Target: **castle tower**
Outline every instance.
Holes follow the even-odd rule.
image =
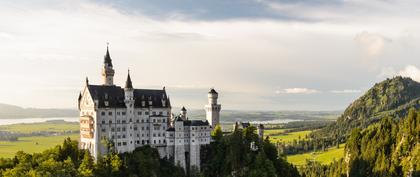
[[[181,112],[180,110],[180,115],[183,120],[187,120],[187,114],[186,116],[187,112],[187,111],[185,107],[182,107]]]
[[[218,94],[213,88],[209,91],[208,96],[208,105],[205,106],[206,114],[206,118],[213,129],[217,124],[219,124],[220,115],[221,105],[217,103],[218,95]]]
[[[134,102],[135,104],[134,95],[134,91],[130,75],[130,71],[128,69],[128,73],[126,83],[124,89],[124,100],[127,110],[126,117],[127,115],[126,119],[130,127],[133,127],[134,125],[134,119],[135,115],[134,110]],[[134,143],[127,143],[127,150],[130,152],[134,151],[135,147]],[[129,134],[133,134],[135,133],[133,129],[126,128],[128,129]]]
[[[107,47],[107,51],[105,56],[104,57],[104,64],[102,70],[103,81],[104,81],[103,85],[109,85],[107,86],[114,85],[113,80],[114,75],[115,71],[114,71],[111,58],[109,52],[108,45]]]
[[[264,125],[263,124],[259,124],[257,128],[258,130],[258,135],[260,139],[264,139]]]

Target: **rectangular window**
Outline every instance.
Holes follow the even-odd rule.
[[[146,110],[145,115],[149,115],[149,111],[148,113]]]
[[[120,112],[117,112],[117,115],[120,115]]]
[[[111,116],[112,116],[112,112],[108,112],[108,115]]]
[[[142,115],[142,112],[138,112],[138,115]]]
[[[122,115],[126,115],[126,112],[122,112]]]
[[[101,112],[101,115],[104,116],[105,116],[105,112]]]

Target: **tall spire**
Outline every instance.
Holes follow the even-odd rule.
[[[109,43],[107,43],[107,48],[106,55],[104,57],[104,64],[110,67],[114,66],[112,65],[112,61],[109,53]]]
[[[128,70],[128,74],[125,87],[126,88],[132,89],[133,88],[131,79],[130,74],[130,70]]]
[[[107,43],[107,48],[106,55],[104,57],[104,64],[102,70],[102,74],[104,81],[104,85],[108,85],[109,86],[114,85],[113,82],[113,77],[115,73],[114,68],[113,70],[112,61],[109,52],[109,43]]]

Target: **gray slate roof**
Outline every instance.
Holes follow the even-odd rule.
[[[93,100],[99,100],[98,107],[103,108],[107,107],[112,108],[125,108],[126,106],[124,102],[124,98],[125,94],[124,89],[118,86],[112,85],[113,86],[99,85],[88,85],[89,92],[91,93]],[[166,108],[170,107],[170,100],[169,100],[165,90],[139,89],[134,89],[134,96],[135,102],[134,107],[137,108],[147,107],[151,106],[155,108]],[[162,105],[162,99],[166,101],[166,105]],[[145,101],[145,106],[142,106],[142,101]],[[105,101],[108,101],[108,106],[105,105]],[[153,102],[149,106],[149,100]]]

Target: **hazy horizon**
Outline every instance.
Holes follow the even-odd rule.
[[[343,110],[355,99],[376,83],[393,76],[402,75],[420,82],[420,38],[417,33],[420,29],[420,12],[416,10],[420,2],[412,0],[401,1],[363,0],[337,1],[319,0],[315,1],[245,0],[219,1],[206,0],[198,1],[181,0],[176,2],[159,0],[154,1],[66,0],[62,1],[36,0],[12,2],[0,1],[0,59],[2,66],[0,73],[0,103],[37,108],[76,108],[78,96],[88,76],[91,84],[101,84],[101,69],[108,41],[110,45],[110,52],[115,71],[115,83],[120,86],[124,84],[129,67],[134,87],[160,89],[165,86],[173,106],[200,109],[206,104],[208,88],[214,87],[218,90],[223,110]]]

